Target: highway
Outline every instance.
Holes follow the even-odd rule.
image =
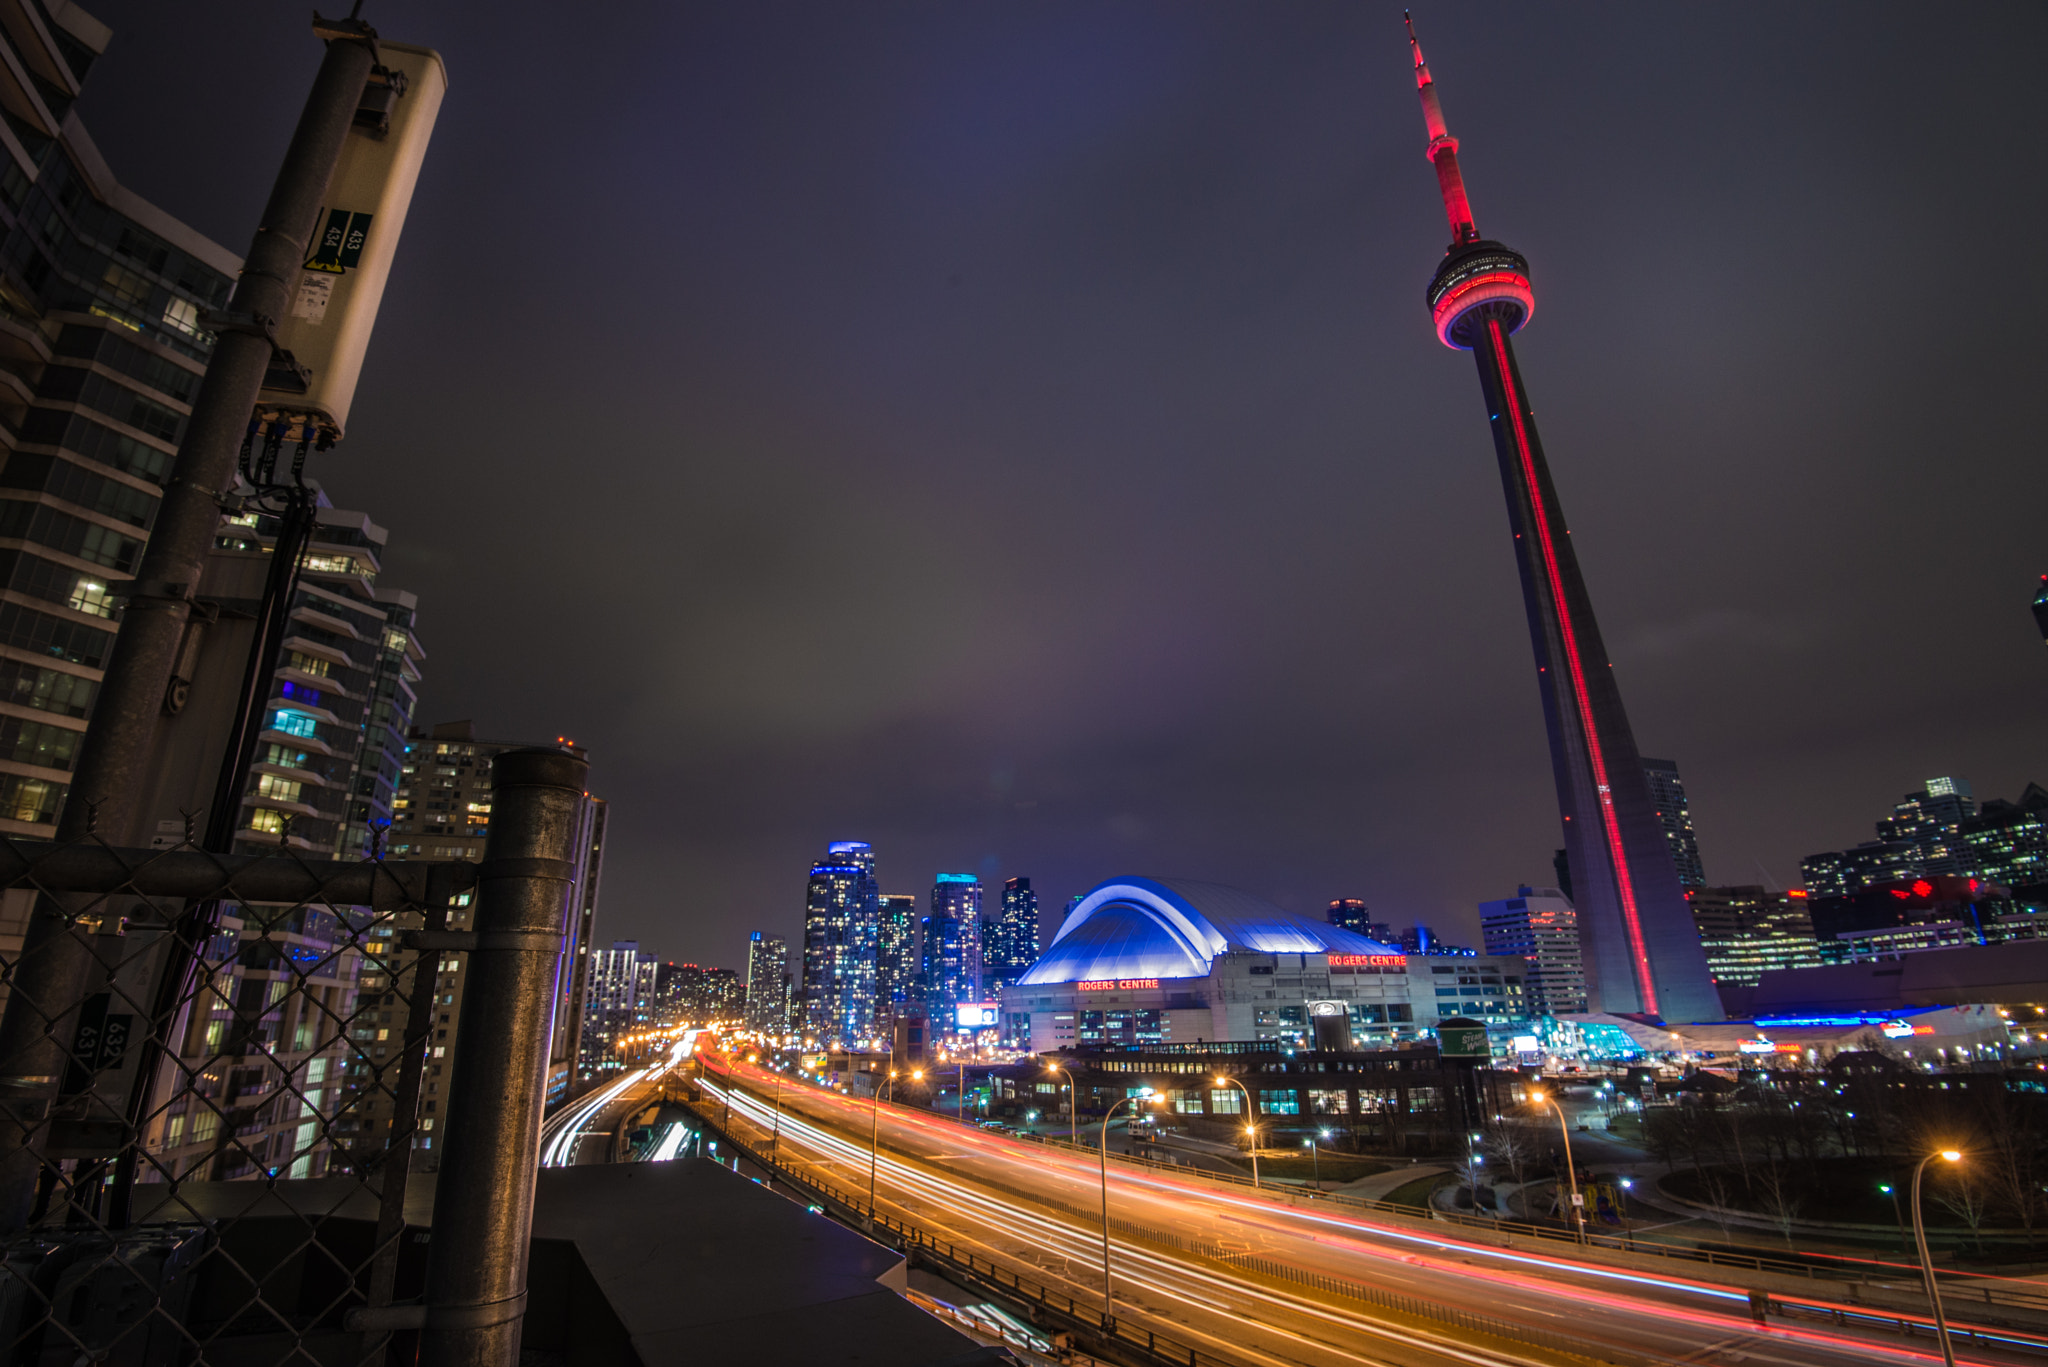
[[[685,1031],[664,1060],[630,1071],[587,1095],[569,1103],[543,1123],[541,1141],[541,1166],[559,1167],[608,1161],[610,1144],[584,1143],[585,1139],[609,1138],[616,1125],[644,1103],[647,1095],[663,1077],[689,1061],[700,1031]]]
[[[1112,1162],[1108,1174],[1116,1316],[1209,1352],[1252,1364],[1463,1364],[1468,1367],[1565,1361],[1558,1353],[1500,1338],[1477,1338],[1271,1273],[1283,1269],[1482,1315],[1538,1338],[1568,1338],[1585,1357],[1619,1363],[1756,1363],[1796,1367],[1940,1363],[1933,1339],[1775,1316],[1761,1329],[1751,1320],[1747,1290],[1683,1274],[1667,1275],[1574,1260],[1566,1253],[1511,1249],[1331,1207],[1295,1207],[1254,1193]],[[739,1135],[763,1148],[773,1131],[780,1161],[864,1198],[869,1186],[869,1128],[879,1116],[882,1150],[875,1174],[879,1208],[1087,1302],[1100,1303],[1102,1292],[1101,1180],[1097,1162],[1082,1154],[960,1126],[926,1113],[850,1097],[782,1079],[779,1117],[770,1107],[775,1075],[716,1057],[707,1060],[706,1095],[725,1101],[729,1065],[742,1085],[729,1093]],[[2038,1363],[2039,1351],[1957,1342],[1959,1363]],[[1230,1264],[1259,1259],[1266,1275],[1247,1275]],[[1817,1297],[1842,1296],[1845,1288],[1817,1282]]]

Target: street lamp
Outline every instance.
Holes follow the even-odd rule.
[[[868,1217],[871,1223],[875,1212],[876,1180],[878,1163],[879,1109],[882,1086],[877,1086],[872,1095],[870,1200]],[[893,1082],[898,1073],[891,1068],[886,1082],[893,1100]]]
[[[1106,1170],[1107,1132],[1111,1119],[1119,1108],[1128,1104],[1156,1104],[1155,1092],[1151,1087],[1140,1088],[1136,1095],[1123,1098],[1113,1103],[1104,1117],[1099,1158],[1101,1183],[1104,1298],[1102,1328],[1113,1335],[1115,1326],[1113,1310],[1110,1252],[1110,1233]]]
[[[1077,1130],[1078,1096],[1078,1085],[1070,1071],[1062,1066],[1048,1062],[1047,1067],[1048,1071],[1055,1074],[1065,1074],[1069,1085],[1070,1141],[1071,1146],[1078,1147]]]
[[[1531,1093],[1531,1099],[1540,1105],[1549,1104],[1557,1113],[1563,1138],[1576,1237],[1582,1243],[1586,1241],[1583,1201],[1576,1182],[1575,1164],[1572,1157],[1569,1130],[1561,1104],[1540,1091]]]
[[[1878,1188],[1881,1193],[1889,1196],[1894,1207],[1895,1215],[1895,1222],[1900,1232],[1903,1246],[1906,1240],[1906,1231],[1905,1222],[1898,1194],[1894,1185],[1890,1183],[1879,1183]]]
[[[1303,1140],[1303,1145],[1311,1149],[1312,1159],[1313,1185],[1317,1194],[1321,1193],[1319,1170],[1319,1151],[1317,1139],[1327,1140],[1330,1132],[1326,1129],[1319,1131],[1318,1136]]]
[[[1951,1163],[1959,1162],[1963,1155],[1958,1150],[1946,1149],[1925,1156],[1915,1168],[1912,1183],[1911,1201],[1915,1239],[1945,1367],[1954,1367],[1954,1356],[1925,1234],[1920,1195],[1922,1175],[1929,1163],[1937,1157]]]
[[[1473,1211],[1476,1216],[1479,1209],[1477,1197],[1477,1167],[1483,1163],[1483,1158],[1476,1153],[1477,1144],[1483,1140],[1483,1133],[1470,1132],[1468,1142],[1468,1174]]]
[[[1247,1119],[1246,1133],[1250,1136],[1250,1148],[1253,1178],[1255,1190],[1259,1188],[1257,1132],[1254,1116],[1255,1112],[1250,1092],[1241,1081],[1233,1077],[1219,1074],[1215,1080],[1217,1084],[1235,1086],[1246,1097]]]

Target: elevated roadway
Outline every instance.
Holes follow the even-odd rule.
[[[1256,1364],[1442,1364],[1488,1367],[1511,1363],[1754,1363],[1801,1367],[1940,1363],[1932,1332],[1909,1338],[1881,1326],[1837,1284],[1817,1283],[1805,1319],[1775,1315],[1758,1326],[1746,1287],[1576,1258],[1567,1244],[1554,1251],[1504,1247],[1448,1229],[1284,1199],[1111,1161],[1105,1187],[1097,1158],[965,1127],[926,1113],[828,1092],[713,1056],[703,1078],[708,1100],[721,1110],[729,1100],[734,1134],[797,1173],[866,1200],[872,1173],[877,1208],[1099,1307],[1103,1288],[1103,1211],[1108,1206],[1115,1314],[1219,1357]],[[1957,1341],[1958,1361],[1987,1364],[2042,1363],[2048,1345],[2029,1336],[1987,1330],[1995,1341]],[[1487,1318],[1501,1333],[1466,1333],[1415,1307],[1451,1308]],[[880,1158],[870,1157],[870,1127],[880,1129]]]
[[[689,1061],[700,1031],[686,1032],[660,1061],[633,1070],[566,1104],[542,1125],[541,1162],[543,1167],[560,1167],[609,1162],[613,1132],[625,1119],[647,1104],[662,1081]]]

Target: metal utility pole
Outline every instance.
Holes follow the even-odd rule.
[[[324,59],[284,158],[227,310],[206,322],[219,335],[139,567],[55,836],[60,843],[98,832],[127,831],[207,555],[212,547],[227,487],[275,349],[273,330],[288,308],[336,161],[359,108],[375,59],[375,31],[356,19],[315,21],[315,32],[327,43]],[[49,1131],[51,1105],[66,1065],[69,1020],[87,992],[94,962],[88,938],[58,899],[42,895],[31,913],[0,1032],[0,1234],[21,1228],[29,1213],[40,1166],[35,1150]]]

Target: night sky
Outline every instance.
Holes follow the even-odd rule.
[[[808,864],[831,838],[874,842],[883,889],[926,895],[939,869],[1034,877],[1052,929],[1068,895],[1118,873],[1213,878],[1306,912],[1358,895],[1382,918],[1476,938],[1476,902],[1550,880],[1559,822],[1502,494],[1472,360],[1435,342],[1421,295],[1446,240],[1397,5],[1285,2],[367,4],[386,38],[438,47],[452,79],[345,442],[318,467],[334,498],[390,528],[383,583],[420,594],[426,722],[470,716],[487,737],[576,738],[614,812],[598,931],[668,956],[737,965],[750,928],[798,934]],[[1525,376],[1641,750],[1681,765],[1711,881],[1792,883],[1802,855],[1862,840],[1902,793],[1951,772],[1992,798],[2048,776],[2041,724],[2048,658],[2026,608],[2042,571],[2048,207],[2048,12],[2033,4],[1945,7],[1435,6],[1416,15],[1483,229],[1531,258],[1539,307],[1518,345]],[[301,4],[88,0],[117,31],[79,110],[124,183],[240,253],[320,56]]]

